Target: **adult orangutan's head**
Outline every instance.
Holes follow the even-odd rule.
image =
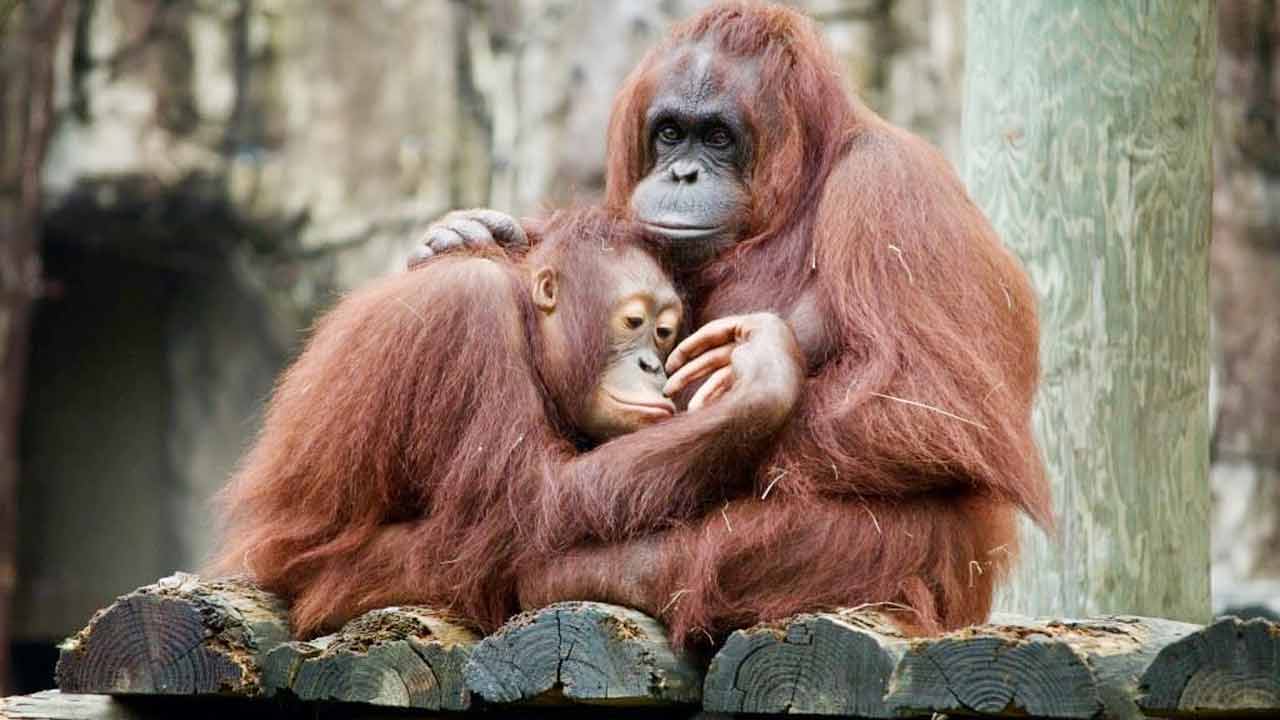
[[[708,47],[691,46],[671,57],[645,113],[642,135],[650,169],[636,185],[630,197],[630,209],[637,220],[687,253],[703,258],[732,243],[749,211],[750,193],[746,181],[752,147],[752,136],[736,93],[729,91],[738,75],[751,72],[733,68]]]
[[[830,129],[840,126],[848,106],[838,81],[820,72],[830,64],[808,56],[825,50],[797,40],[806,30],[806,19],[783,8],[763,8],[747,4],[724,4],[675,29],[668,42],[650,52],[630,76],[615,105],[609,133],[608,203],[616,212],[628,214],[669,243],[682,264],[703,262],[739,241],[766,237],[792,225],[820,187],[838,151]]]

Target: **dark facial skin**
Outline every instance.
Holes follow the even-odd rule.
[[[754,139],[739,98],[750,97],[759,77],[751,60],[724,57],[705,47],[695,46],[683,49],[668,66],[647,111],[644,138],[654,163],[649,173],[635,186],[630,201],[635,218],[646,225],[652,234],[667,239],[674,259],[686,268],[698,267],[737,242],[751,213],[749,179]],[[808,364],[814,368],[826,360],[832,351],[823,322],[824,312],[816,295],[805,293],[793,307],[773,308],[790,323]]]
[[[637,250],[627,250],[604,270],[609,276],[610,295],[607,327],[609,354],[605,367],[577,424],[579,432],[595,442],[601,442],[673,416],[676,407],[663,393],[667,378],[665,363],[676,343],[683,309],[674,287],[653,259]],[[533,302],[542,312],[542,331],[551,342],[561,346],[560,357],[574,358],[573,349],[565,346],[565,333],[557,307],[560,301],[555,270],[544,266],[533,273],[532,282]]]
[[[730,84],[745,70],[732,68],[705,49],[692,48],[675,64],[668,79],[660,85],[646,114],[645,140],[654,163],[649,173],[634,189],[630,204],[636,218],[654,233],[668,239],[681,261],[697,265],[733,244],[749,209],[749,193],[746,183],[752,144],[748,126]]]

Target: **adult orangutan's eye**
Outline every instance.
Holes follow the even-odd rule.
[[[683,132],[673,123],[663,123],[657,130],[656,134],[659,140],[667,144],[674,144],[680,142],[683,138]]]
[[[711,130],[707,135],[704,142],[710,147],[716,149],[723,149],[729,147],[733,142],[732,134],[724,127],[718,127]]]

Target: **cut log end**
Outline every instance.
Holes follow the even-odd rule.
[[[685,657],[673,650],[661,625],[649,617],[631,609],[594,602],[566,602],[516,617],[493,635],[480,642],[467,663],[465,673],[469,688],[492,703],[554,703],[569,702],[625,706],[636,706],[696,703],[701,699],[702,675]]]
[[[1228,616],[1184,637],[1162,649],[1142,675],[1138,704],[1147,715],[1178,718],[1217,715],[1280,717],[1280,624],[1260,619],[1246,621]]]
[[[729,713],[847,715],[871,718],[898,717],[883,701],[893,671],[906,648],[906,639],[887,616],[873,611],[848,610],[837,612],[802,615],[782,623],[762,625],[733,633],[711,664],[706,681],[704,708],[709,711]]]
[[[265,661],[265,682],[273,694],[286,690],[299,699],[350,702],[431,710],[464,710],[470,707],[471,696],[464,682],[462,668],[477,638],[472,632],[450,621],[446,616],[427,608],[406,606],[373,610],[348,623],[340,632],[309,642],[288,642],[273,649]]]
[[[1041,620],[1006,616],[988,625],[971,627],[938,637],[913,640],[898,667],[886,702],[901,713],[933,712],[1015,717],[1025,716],[1063,718],[1134,717],[1137,679],[1157,651],[1193,630],[1198,626],[1152,618],[1113,617],[1084,620]]]
[[[261,693],[257,663],[259,652],[287,638],[288,629],[283,610],[275,599],[242,580],[199,581],[194,575],[179,573],[119,598],[115,603],[94,615],[89,624],[62,645],[55,678],[65,692],[168,695],[228,695],[251,696]]]

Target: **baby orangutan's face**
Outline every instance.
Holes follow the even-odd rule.
[[[662,393],[666,381],[665,362],[679,335],[683,308],[679,297],[670,280],[654,259],[641,250],[626,247],[600,268],[607,299],[607,357],[603,371],[576,419],[577,430],[592,441],[601,442],[668,418],[675,414],[675,405]],[[563,328],[546,326],[555,322],[554,306],[558,295],[555,273],[546,268],[535,273],[533,280],[534,303],[547,312],[543,331],[563,338]]]
[[[609,343],[609,359],[581,423],[581,432],[598,442],[627,433],[672,416],[676,406],[662,393],[666,380],[665,363],[678,338],[682,313],[681,302],[673,286],[654,260],[643,252],[632,250],[627,252],[611,270],[614,291],[608,323]]]

